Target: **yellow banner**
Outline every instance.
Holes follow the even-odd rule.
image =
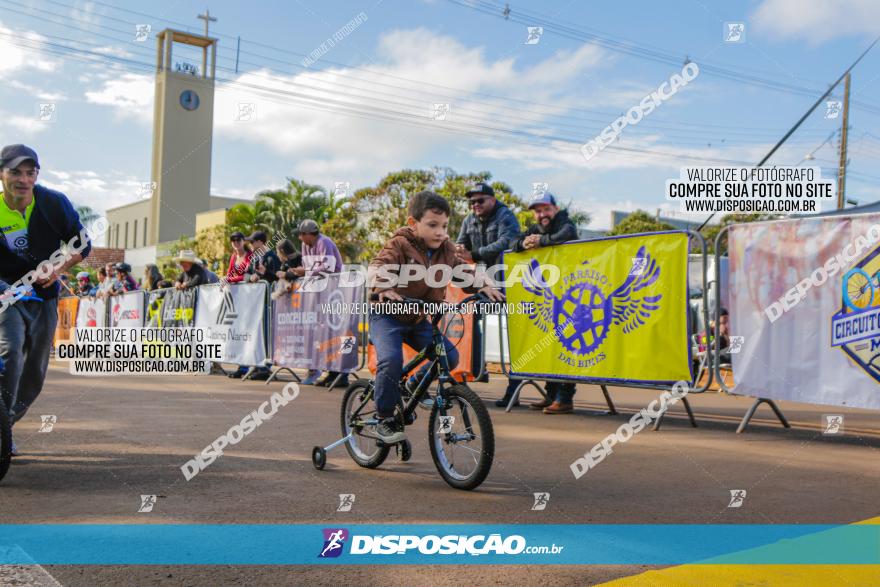
[[[551,378],[613,380],[643,383],[672,383],[679,380],[691,381],[687,319],[688,305],[687,284],[688,235],[684,233],[663,233],[648,235],[629,235],[605,240],[568,244],[503,255],[509,270],[506,294],[508,303],[532,303],[531,311],[508,315],[508,337],[512,374]]]

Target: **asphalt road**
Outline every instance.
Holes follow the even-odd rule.
[[[591,411],[605,407],[598,387],[579,385],[574,415],[549,416],[520,407],[507,414],[490,403],[497,444],[494,466],[488,479],[477,491],[465,493],[448,488],[434,469],[427,446],[426,411],[408,432],[415,448],[412,460],[404,464],[391,457],[381,469],[369,471],[356,466],[342,449],[330,453],[327,469],[319,473],[311,465],[310,448],[338,438],[340,391],[303,387],[300,396],[189,482],[184,479],[179,467],[285,384],[246,382],[211,376],[121,377],[87,378],[67,375],[65,363],[52,363],[42,396],[15,429],[21,454],[0,486],[0,515],[5,523],[569,523],[849,523],[877,516],[876,488],[880,479],[880,426],[877,413],[789,403],[780,404],[795,428],[785,431],[764,406],[745,435],[733,432],[752,400],[713,393],[690,397],[700,428],[691,428],[680,406],[673,407],[660,431],[643,430],[579,480],[574,478],[568,465],[659,395],[656,391],[610,388],[620,415],[599,415]],[[295,567],[47,566],[44,571],[34,568],[0,569],[0,584],[127,585],[309,584],[334,585],[370,582],[421,585],[586,585],[637,574],[653,566],[513,567],[467,566],[393,566]],[[823,435],[819,423],[830,413],[845,415],[843,436]],[[495,375],[490,383],[471,385],[485,400],[493,400],[502,394],[505,381]],[[533,492],[550,492],[550,503],[544,511],[532,511]],[[160,496],[152,513],[138,513],[142,493]],[[743,507],[728,508],[732,488],[748,490]],[[351,512],[336,512],[341,493],[357,495]],[[39,432],[42,414],[58,417],[51,432]]]

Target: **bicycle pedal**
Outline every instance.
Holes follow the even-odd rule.
[[[417,417],[417,416],[416,412],[412,412],[409,416],[405,418],[405,424],[407,425],[411,425],[416,421]]]

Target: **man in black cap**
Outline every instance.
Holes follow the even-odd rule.
[[[570,219],[566,210],[560,210],[554,195],[548,192],[535,195],[529,204],[529,208],[534,213],[536,224],[530,226],[524,234],[512,244],[515,251],[521,251],[560,244],[577,239],[577,228]],[[575,383],[548,382],[546,386],[547,395],[544,400],[529,405],[533,409],[542,410],[546,414],[564,414],[573,412],[573,397],[576,391]]]
[[[466,191],[469,207],[474,211],[464,219],[456,244],[456,253],[465,262],[481,263],[489,267],[495,265],[500,255],[520,235],[520,225],[514,213],[504,204],[496,199],[494,190],[488,183],[478,182]],[[482,345],[482,334],[479,321],[475,319],[472,341],[472,365],[478,365],[481,361],[480,352]],[[488,376],[485,372],[477,374],[479,381],[488,381]]]
[[[36,184],[40,168],[37,153],[23,144],[4,146],[0,152],[0,179],[2,183],[2,197],[0,201],[0,317],[0,356],[6,364],[5,374],[0,377],[3,405],[0,409],[8,409],[13,423],[21,418],[42,390],[57,319],[58,280],[60,275],[87,256],[91,250],[90,240],[75,209],[64,194]],[[62,240],[69,245],[67,253],[60,250]]]
[[[457,253],[464,261],[482,263],[490,267],[495,264],[502,251],[508,248],[520,233],[519,223],[514,213],[504,204],[496,200],[494,190],[488,183],[480,182],[469,189],[466,194],[469,206],[474,211],[464,219],[456,244]]]

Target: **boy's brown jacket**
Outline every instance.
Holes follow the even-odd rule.
[[[423,240],[416,236],[414,230],[408,226],[396,230],[392,238],[388,240],[376,257],[371,261],[369,269],[371,274],[384,265],[397,265],[397,268],[387,271],[397,276],[400,272],[400,267],[407,264],[419,264],[426,267],[445,264],[452,268],[466,264],[456,256],[454,243],[448,237],[437,250],[433,251],[432,256],[428,259],[427,248]],[[370,288],[371,293],[378,293],[392,289],[402,296],[414,298],[429,302],[441,302],[445,301],[446,287],[431,287],[423,280],[410,280],[406,286],[387,287],[383,286],[380,277],[375,286]],[[423,318],[423,314],[395,314],[394,317],[403,323],[414,324]],[[441,280],[442,274],[438,269],[432,278],[436,281]],[[470,287],[462,289],[473,294],[479,288]]]

